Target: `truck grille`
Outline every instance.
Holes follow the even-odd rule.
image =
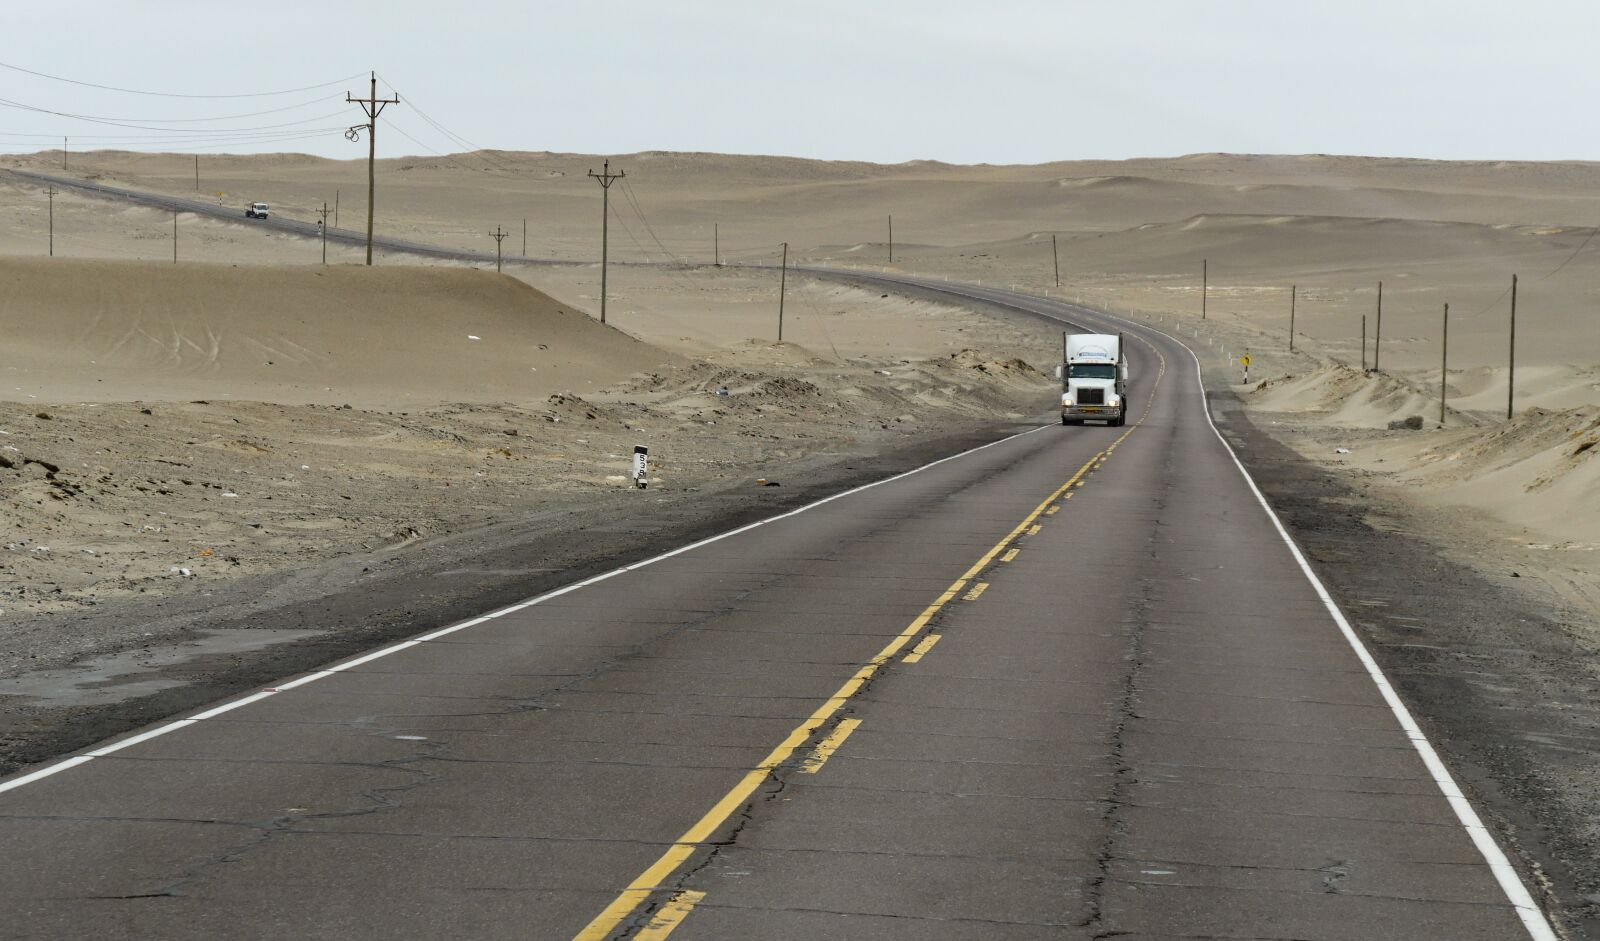
[[[1078,404],[1083,405],[1104,405],[1104,390],[1099,388],[1078,389]]]

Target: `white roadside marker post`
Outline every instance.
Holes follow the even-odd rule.
[[[632,475],[637,489],[646,489],[648,485],[648,447],[637,444],[634,448]]]

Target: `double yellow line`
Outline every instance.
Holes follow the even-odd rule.
[[[824,726],[838,716],[850,700],[930,622],[934,616],[1044,514],[1047,509],[1070,490],[1142,424],[1149,412],[1148,405],[1144,416],[1108,446],[1085,462],[1070,478],[1047,497],[852,676],[838,690],[747,773],[583,929],[574,937],[574,941],[602,941],[638,910],[744,804],[777,768],[787,761]],[[700,892],[675,892],[642,929],[639,938],[665,938],[705,894]],[[1151,345],[1162,362],[1150,395],[1151,405],[1165,371],[1165,358]]]

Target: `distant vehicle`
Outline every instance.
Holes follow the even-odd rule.
[[[269,208],[268,204],[260,202],[254,202],[245,211],[247,218],[258,219],[265,219],[269,218]]]
[[[1102,419],[1112,426],[1122,426],[1126,419],[1126,389],[1129,373],[1121,335],[1080,334],[1066,336],[1065,359],[1062,369],[1061,421],[1063,425],[1081,424],[1090,419]]]

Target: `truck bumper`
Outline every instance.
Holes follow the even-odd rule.
[[[1076,421],[1087,420],[1098,420],[1113,421],[1119,419],[1123,413],[1123,408],[1120,404],[1115,406],[1077,406],[1061,409],[1062,420]]]

